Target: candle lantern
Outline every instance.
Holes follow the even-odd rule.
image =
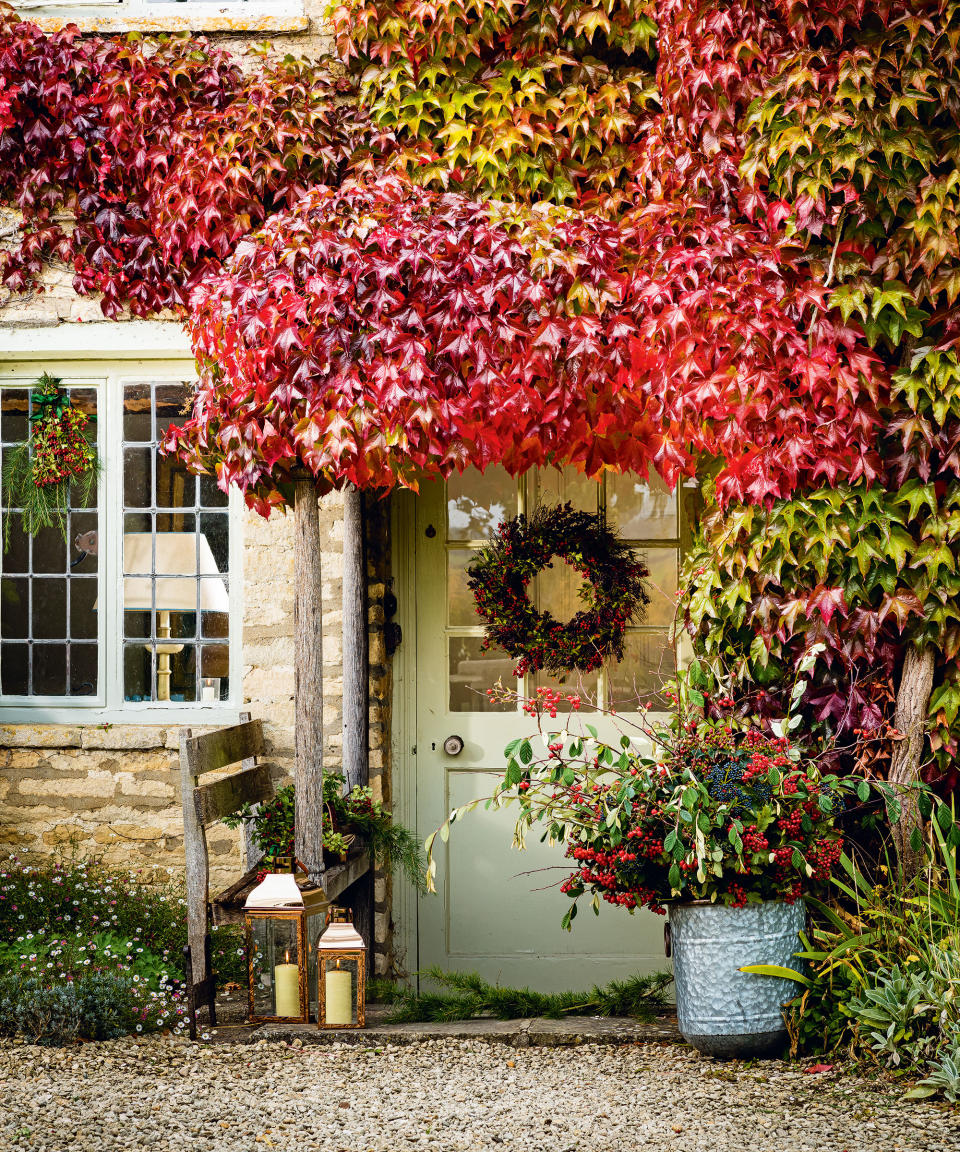
[[[307,1022],[317,1018],[316,989],[317,953],[313,943],[329,904],[322,889],[301,887],[307,877],[290,873],[272,873],[248,895],[244,909],[246,928],[249,979],[249,1018],[256,1022]]]
[[[366,956],[364,942],[343,909],[331,909],[329,924],[317,943],[318,969],[317,993],[318,1009],[318,1027],[323,1028],[340,1028],[365,1027],[365,966]]]

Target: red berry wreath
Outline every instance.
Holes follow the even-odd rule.
[[[487,624],[484,648],[499,646],[518,661],[516,675],[543,669],[556,675],[574,669],[585,673],[599,667],[605,657],[623,658],[625,630],[629,623],[639,621],[649,601],[645,581],[649,571],[625,543],[594,514],[576,510],[568,504],[537,508],[529,517],[521,515],[501,524],[492,543],[478,552],[468,569],[468,584],[474,595],[477,612]],[[556,620],[549,612],[537,610],[527,596],[530,580],[556,557],[565,560],[588,581],[587,606],[566,623]]]

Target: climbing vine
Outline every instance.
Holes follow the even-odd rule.
[[[242,490],[262,513],[285,501],[289,480],[307,468],[322,487],[416,485],[422,476],[500,461],[511,471],[568,460],[594,476],[609,468],[701,476],[710,507],[690,568],[686,623],[703,658],[729,670],[745,700],[781,707],[799,661],[814,654],[811,720],[853,740],[859,730],[892,735],[870,768],[910,775],[893,732],[909,652],[935,668],[927,769],[952,759],[960,726],[957,493],[960,488],[960,389],[958,385],[960,8],[953,0],[598,0],[529,7],[504,0],[348,0],[332,12],[338,58],[308,62],[262,54],[241,61],[199,39],[82,37],[73,29],[49,35],[9,14],[0,17],[0,196],[21,229],[0,261],[0,281],[11,293],[36,288],[48,261],[71,265],[78,291],[99,293],[106,315],[174,310],[189,326],[202,370],[192,421],[169,436],[166,448]]]

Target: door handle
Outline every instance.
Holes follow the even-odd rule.
[[[458,756],[463,751],[464,745],[464,740],[458,735],[449,735],[443,742],[443,750],[446,755],[452,757]]]

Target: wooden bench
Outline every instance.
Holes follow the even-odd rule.
[[[194,736],[191,729],[180,729],[181,792],[183,811],[187,898],[188,943],[184,950],[191,1040],[196,1038],[198,1009],[206,1003],[211,1027],[216,1027],[215,978],[212,970],[210,925],[244,923],[243,907],[247,896],[257,882],[259,857],[246,830],[246,860],[249,870],[234,884],[211,900],[209,890],[209,864],[205,829],[245,803],[258,804],[272,799],[276,792],[270,766],[257,762],[264,751],[262,722],[241,713],[241,724]],[[352,912],[355,925],[369,947],[372,941],[372,873],[369,849],[363,848],[324,873],[323,889],[329,902],[337,900]],[[202,775],[239,763],[240,770],[203,785],[199,782]]]
[[[196,1039],[197,1010],[205,1002],[208,1008],[211,1026],[216,1026],[215,983],[211,960],[211,940],[209,926],[209,862],[206,838],[206,828],[246,803],[256,804],[271,799],[275,792],[270,766],[257,762],[264,751],[262,722],[242,713],[242,723],[193,737],[191,728],[181,729],[179,738],[187,900],[188,943],[184,950],[188,999],[190,1038]],[[240,764],[240,770],[205,784],[199,782],[203,775],[235,764]]]

